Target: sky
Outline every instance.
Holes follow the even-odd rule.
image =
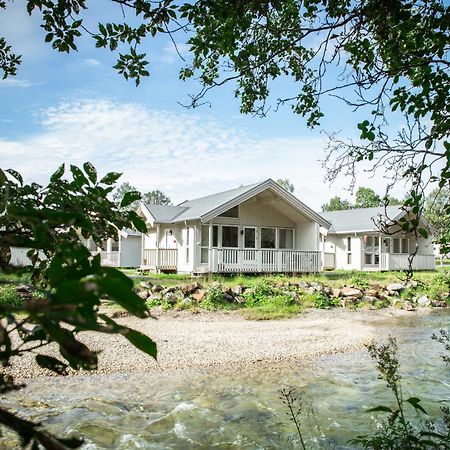
[[[0,81],[0,168],[15,168],[24,175],[26,180],[44,183],[60,164],[81,164],[86,161],[93,163],[101,174],[111,171],[124,173],[120,181],[127,181],[142,192],[159,189],[166,193],[175,203],[270,178],[288,178],[295,186],[295,195],[308,205],[317,210],[332,197],[336,195],[355,201],[348,189],[350,180],[342,176],[331,185],[324,181],[325,171],[321,162],[325,156],[326,137],[322,131],[340,132],[342,137],[356,137],[356,117],[338,100],[329,96],[323,104],[326,117],[319,128],[312,130],[307,128],[302,118],[293,114],[288,107],[268,114],[264,119],[239,114],[239,101],[234,97],[232,85],[217,89],[207,98],[210,103],[194,110],[183,107],[200,86],[193,80],[184,83],[178,79],[178,71],[184,64],[169,40],[157,39],[144,45],[150,62],[150,77],[143,79],[139,87],[118,75],[112,67],[115,63],[115,55],[104,49],[96,49],[92,38],[84,37],[78,42],[78,53],[60,54],[44,43],[45,31],[41,29],[38,15],[28,16],[23,0],[8,3],[6,11],[0,11],[0,33],[23,59],[17,76]],[[106,0],[96,0],[85,14],[85,24],[93,30],[99,17],[123,22],[120,9]],[[356,186],[372,187],[378,194],[384,194],[386,182],[381,173],[371,178],[361,165]],[[188,59],[185,36],[179,36],[177,42],[182,55]],[[274,100],[279,92],[292,86],[280,82],[274,88]],[[404,186],[398,185],[391,193],[403,198]]]

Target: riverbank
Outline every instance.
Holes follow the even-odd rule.
[[[98,369],[95,373],[107,374],[116,373],[160,373],[166,371],[187,371],[193,369],[199,372],[224,371],[236,371],[268,367],[289,365],[320,356],[352,352],[362,348],[373,339],[382,339],[396,330],[392,328],[392,321],[415,315],[430,314],[430,310],[411,312],[393,309],[386,309],[377,311],[360,311],[332,310],[328,311],[308,310],[294,318],[286,320],[246,321],[238,311],[193,313],[189,311],[163,313],[157,317],[142,320],[134,317],[124,317],[116,319],[119,323],[143,332],[155,340],[158,346],[158,358],[157,362],[132,346],[123,336],[107,335],[94,332],[81,332],[78,338],[92,349],[100,352]],[[50,371],[40,368],[34,361],[34,356],[27,354],[13,360],[11,373],[19,379],[25,379],[51,375]],[[57,347],[52,346],[42,349],[42,353],[58,357]]]

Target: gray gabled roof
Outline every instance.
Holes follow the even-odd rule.
[[[317,222],[328,229],[330,225],[325,219],[303,203],[272,180],[267,178],[267,180],[249,185],[188,201],[176,206],[171,206],[147,204],[141,204],[141,210],[145,209],[149,213],[156,223],[171,223],[182,222],[192,220],[199,220],[205,222],[213,218],[269,188],[276,193],[308,218]]]
[[[319,214],[332,224],[329,233],[347,233],[362,232],[379,231],[374,221],[382,219],[389,220],[398,220],[405,212],[399,204],[394,206],[366,208],[361,208],[336,211],[322,212]]]

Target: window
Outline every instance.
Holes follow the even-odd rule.
[[[209,233],[210,227],[207,225],[202,225],[201,230],[201,263],[206,265],[209,261]]]
[[[111,246],[111,251],[116,252],[120,251],[119,250],[119,242],[113,240]]]
[[[256,248],[256,229],[254,228],[244,228],[244,248]]]
[[[212,247],[217,247],[218,245],[218,227],[217,225],[213,225],[213,228]]]
[[[293,249],[294,247],[294,230],[292,229],[285,229],[281,228],[280,230],[279,228],[279,248],[282,249]]]
[[[237,248],[238,246],[238,227],[230,226],[222,226],[222,247],[228,247]]]
[[[367,236],[367,234],[364,238],[364,264],[369,265],[375,265],[379,264],[380,240],[378,236]]]
[[[101,243],[101,246],[100,247],[102,251],[107,251],[107,240],[103,240]]]
[[[261,248],[265,248],[270,249],[276,248],[276,229],[272,228],[261,228]]]
[[[409,251],[408,246],[408,239],[406,238],[394,238],[393,241],[393,253],[400,254],[408,254]]]
[[[236,206],[232,208],[219,215],[219,217],[225,217],[234,218],[238,218],[239,216],[239,208],[240,207]]]

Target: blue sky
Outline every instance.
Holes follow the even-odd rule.
[[[320,130],[341,131],[342,136],[354,137],[356,118],[337,100],[330,97],[323,106],[326,115],[321,128],[311,131],[306,127],[302,118],[294,115],[288,107],[261,119],[239,114],[239,101],[234,98],[231,85],[214,91],[208,98],[212,105],[189,111],[178,104],[188,102],[188,94],[197,92],[198,86],[194,81],[183,82],[178,79],[178,72],[183,63],[168,40],[158,39],[146,44],[151,74],[137,89],[133,82],[127,82],[114,71],[115,56],[105,49],[95,49],[93,39],[84,38],[78,42],[79,51],[68,55],[57,53],[44,43],[45,32],[39,28],[39,16],[28,17],[23,1],[15,1],[0,13],[0,30],[16,52],[24,56],[17,77],[0,82],[0,166],[12,167],[24,173],[28,181],[45,182],[51,172],[62,162],[79,164],[90,160],[101,172],[112,171],[124,172],[123,179],[143,191],[159,188],[165,192],[177,203],[184,200],[268,178],[289,178],[295,186],[295,194],[306,203],[317,209],[334,195],[352,199],[348,190],[349,180],[342,177],[330,187],[323,182],[325,173],[319,160],[323,158],[326,140]],[[87,25],[93,27],[100,11],[109,18],[122,21],[120,9],[105,0],[98,0],[85,16]],[[371,179],[362,170],[358,185],[370,186],[382,194],[386,183],[381,174]],[[398,186],[393,193],[402,197],[404,187]],[[179,41],[182,53],[186,50],[181,35]],[[277,89],[287,89],[287,84],[279,83]]]

